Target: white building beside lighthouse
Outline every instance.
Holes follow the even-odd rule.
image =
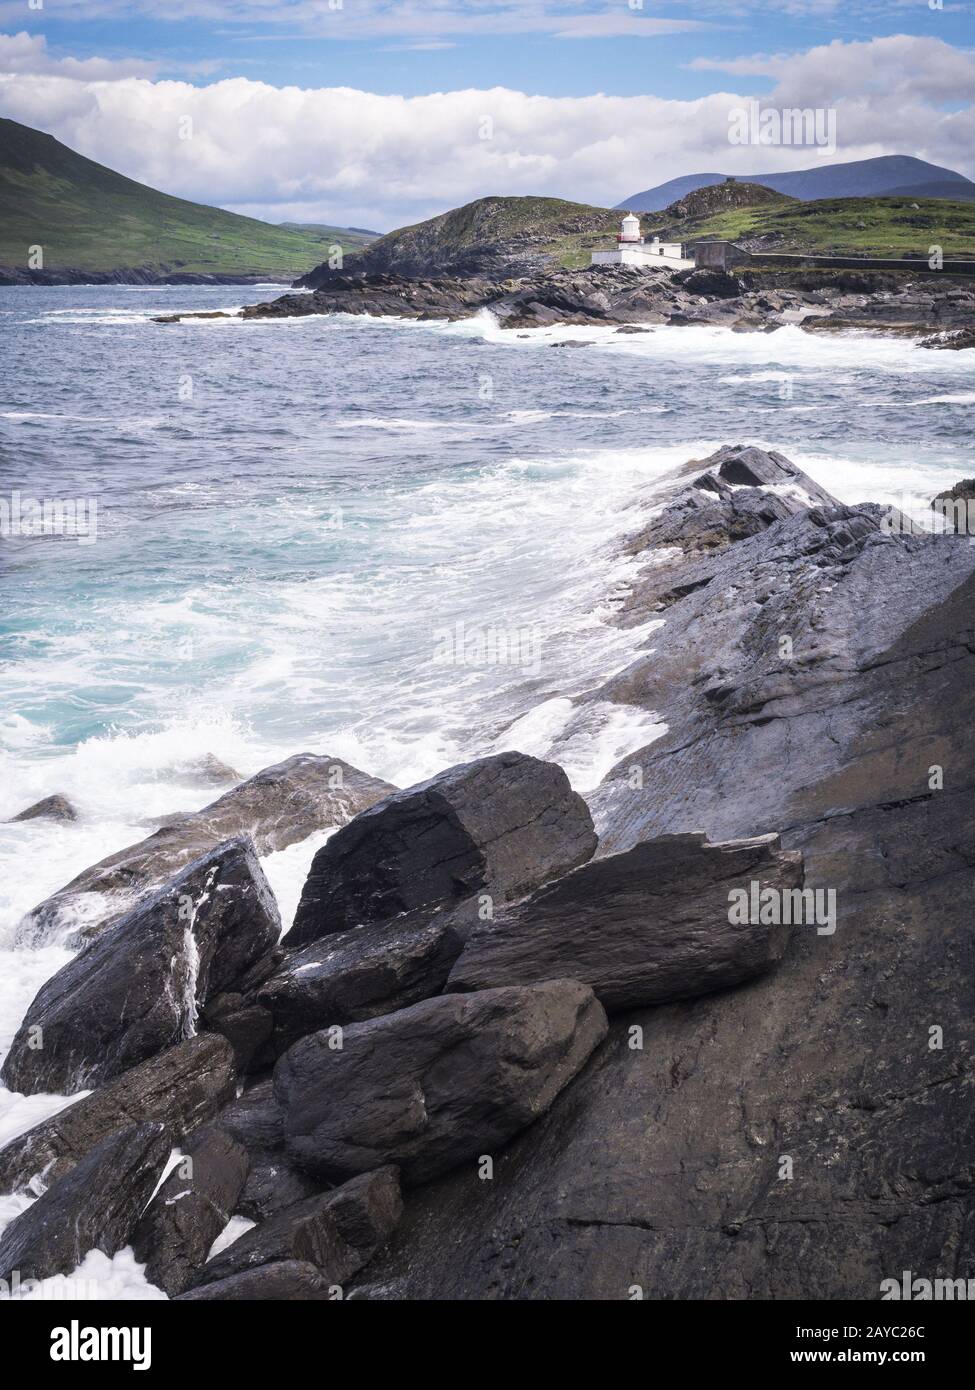
[[[683,244],[661,242],[657,236],[649,243],[642,236],[639,219],[634,213],[628,213],[622,220],[615,250],[592,252],[591,265],[626,265],[644,268],[661,268],[675,270],[690,268],[694,265],[693,260],[683,257]]]

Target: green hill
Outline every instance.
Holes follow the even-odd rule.
[[[363,246],[363,236],[330,229],[292,230],[163,194],[79,155],[49,135],[7,119],[0,119],[0,278],[27,278],[29,247],[43,247],[43,271],[55,279],[76,272],[139,280],[202,276],[294,280],[322,260],[328,244],[338,241],[349,254]]]
[[[619,230],[620,212],[548,197],[491,197],[483,198],[423,222],[396,230],[373,242],[355,262],[356,272],[389,273],[414,278],[485,275],[498,276],[524,274],[550,267],[589,265],[590,250],[610,245]],[[315,288],[319,277],[315,272],[304,282]]]
[[[909,197],[843,198],[746,206],[716,212],[705,207],[696,217],[679,215],[690,199],[644,218],[644,229],[670,239],[689,241],[712,238],[736,241],[748,249],[768,251],[873,255],[882,257],[910,255],[928,257],[930,246],[939,245],[946,256],[975,254],[975,202]],[[698,200],[707,190],[691,195]]]
[[[330,224],[290,222],[282,222],[277,226],[329,244],[338,243],[347,248],[361,248],[374,242],[384,234],[359,228],[347,228],[334,226]]]

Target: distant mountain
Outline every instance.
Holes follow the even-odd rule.
[[[945,197],[963,201],[975,199],[975,184],[959,173],[910,156],[886,156],[841,164],[817,165],[809,169],[782,173],[734,176],[743,182],[759,184],[803,201],[829,198],[899,196]],[[625,199],[617,207],[635,211],[659,211],[703,187],[723,182],[728,176],[721,173],[702,173],[674,179]],[[931,192],[932,186],[944,191]]]
[[[166,195],[83,157],[49,135],[8,119],[0,119],[0,283],[41,281],[52,283],[86,280],[146,283],[206,280],[235,281],[270,279],[290,281],[311,269],[323,256],[323,235],[273,226],[258,220]],[[329,232],[351,254],[363,244],[362,236],[346,238],[340,230]],[[40,246],[43,252],[43,269],[33,273],[29,265],[30,248]]]

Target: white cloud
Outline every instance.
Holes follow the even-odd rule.
[[[0,79],[0,111],[49,132],[88,156],[165,191],[279,220],[320,220],[384,228],[405,224],[487,194],[547,194],[607,205],[679,174],[711,170],[741,174],[821,165],[814,150],[796,148],[758,149],[729,145],[729,111],[746,99],[728,91],[686,101],[646,96],[541,97],[503,88],[447,92],[406,98],[342,88],[279,88],[240,77],[203,85],[133,76],[95,77],[68,75],[36,48],[37,71],[7,71]],[[774,61],[776,90],[805,105],[815,93],[835,94],[840,160],[908,152],[974,174],[975,126],[972,109],[945,110],[942,97],[967,91],[969,57],[949,48],[943,55],[948,76],[940,91],[929,90],[936,57],[908,41],[875,40],[873,44],[842,45]],[[179,139],[182,117],[192,117],[193,138]],[[858,69],[872,79],[863,89],[851,76]],[[492,121],[491,138],[482,138],[485,116]]]
[[[975,53],[955,48],[940,39],[900,35],[844,43],[839,39],[798,54],[759,54],[724,60],[696,59],[689,66],[696,71],[718,71],[737,76],[765,76],[777,80],[772,100],[780,98],[802,105],[814,105],[841,98],[856,98],[872,92],[913,97],[932,102],[969,101],[975,99]]]
[[[134,76],[153,76],[158,70],[159,64],[138,60],[107,60],[98,57],[80,60],[73,58],[55,58],[48,53],[46,39],[42,36],[32,36],[25,32],[10,35],[0,34],[0,74],[59,74],[73,79],[99,81]]]

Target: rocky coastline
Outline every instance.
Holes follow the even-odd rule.
[[[877,1298],[881,1279],[909,1267],[965,1271],[972,1257],[973,952],[968,906],[974,879],[975,552],[964,535],[923,533],[876,507],[841,505],[782,455],[732,444],[650,485],[644,523],[624,543],[642,567],[616,620],[633,625],[664,619],[633,664],[573,703],[566,739],[607,705],[652,711],[667,731],[623,758],[585,800],[557,765],[513,750],[447,769],[422,785],[397,789],[335,757],[300,753],[86,871],[27,916],[24,940],[76,939],[84,946],[36,995],[4,1061],[3,1082],[24,1094],[90,1092],[0,1150],[0,1188],[37,1198],[0,1236],[0,1279],[70,1275],[89,1251],[133,1247],[153,1284],[185,1300],[607,1299]],[[325,830],[288,935],[257,856]],[[216,1254],[212,1247],[234,1215],[255,1224]]]
[[[615,326],[618,331],[649,331],[656,326],[722,326],[738,332],[771,331],[790,324],[815,332],[855,329],[932,339],[922,346],[965,348],[972,345],[972,324],[975,319],[975,285],[971,280],[906,277],[867,271],[751,273],[740,275],[704,269],[675,272],[604,266],[578,271],[558,270],[512,279],[478,277],[410,278],[387,273],[349,274],[333,272],[316,280],[316,287],[243,308],[237,316],[248,321],[337,313],[422,320],[461,320],[488,309],[503,329],[514,330],[558,326]],[[156,322],[173,323],[197,315],[186,313],[159,317]]]

